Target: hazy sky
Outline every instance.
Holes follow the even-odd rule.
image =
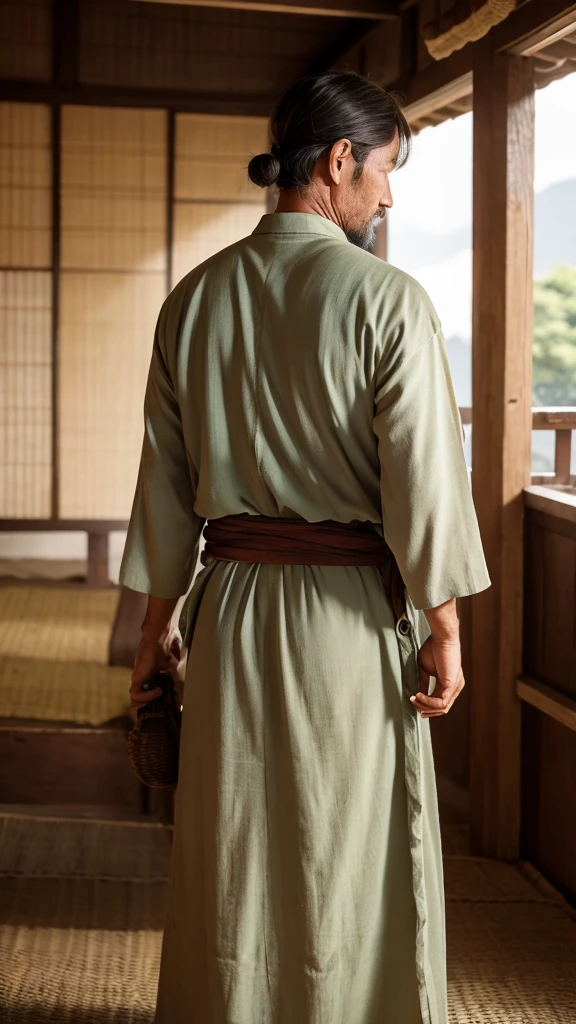
[[[391,177],[394,206],[390,214],[391,232],[405,226],[422,228],[443,233],[471,223],[472,181],[472,116],[471,112],[433,128],[424,129],[414,140],[413,151],[408,163]],[[552,183],[576,176],[576,142],[573,129],[576,104],[576,73],[536,91],[536,139],[535,190],[540,191]]]
[[[471,339],[472,260],[471,254],[472,189],[472,112],[436,127],[424,129],[414,140],[413,152],[406,165],[390,177],[394,204],[389,216],[389,260],[418,279],[428,292],[439,314],[446,337],[457,336],[469,343]],[[576,106],[576,73],[536,91],[535,191],[540,191],[556,182],[576,177],[576,142],[572,128]],[[409,262],[396,263],[394,238],[406,228],[441,234],[449,233],[466,226],[470,227],[468,243],[448,260],[423,266],[416,250]]]

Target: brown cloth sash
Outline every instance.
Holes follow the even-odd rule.
[[[204,556],[220,559],[254,563],[310,565],[371,565],[379,567],[382,573],[387,595],[397,622],[402,618],[407,618],[405,586],[392,551],[370,522],[357,520],[345,523],[332,520],[315,522],[243,513],[207,520],[204,529],[205,547],[201,556],[202,563],[206,564]]]

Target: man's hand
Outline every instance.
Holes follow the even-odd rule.
[[[425,718],[446,714],[465,685],[461,662],[461,651],[459,638],[443,639],[435,639],[430,635],[420,648],[418,656],[418,693],[410,697],[412,704]],[[428,696],[431,675],[436,678],[436,686],[432,694]]]
[[[131,678],[130,694],[132,706],[139,707],[160,696],[162,691],[159,687],[151,690],[142,690],[142,686],[148,683],[157,671],[166,671],[178,682],[182,682],[178,671],[181,660],[181,644],[182,638],[178,629],[173,629],[165,641],[141,639],[135,658],[134,667]]]

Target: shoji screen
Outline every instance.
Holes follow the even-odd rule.
[[[143,398],[156,318],[166,293],[166,152],[167,118],[166,112],[70,106],[62,109],[61,265],[59,323],[59,393],[60,515],[65,518],[127,518],[130,512],[143,433]]]
[[[49,80],[52,75],[52,0],[0,0],[0,78],[29,80]]]
[[[51,318],[52,314],[51,139],[50,109],[44,105],[0,103],[0,437],[0,516],[10,518],[48,518],[51,513],[52,376]]]
[[[219,250],[251,232],[266,209],[264,191],[250,182],[246,169],[251,156],[268,150],[267,123],[266,118],[179,114],[176,119],[175,181],[173,276],[174,284],[195,266]]]

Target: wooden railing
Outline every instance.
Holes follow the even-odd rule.
[[[576,731],[576,701],[537,679],[525,674],[520,674],[516,680],[516,694],[523,701],[537,708],[540,712],[557,721],[572,731]]]
[[[553,430],[555,434],[555,447],[554,472],[531,474],[531,485],[547,485],[571,487],[576,485],[576,476],[570,474],[571,456],[572,431],[576,429],[576,407],[549,407],[545,408],[534,408],[532,412],[532,430]],[[461,407],[460,412],[463,425],[468,425],[472,424],[472,407]]]

